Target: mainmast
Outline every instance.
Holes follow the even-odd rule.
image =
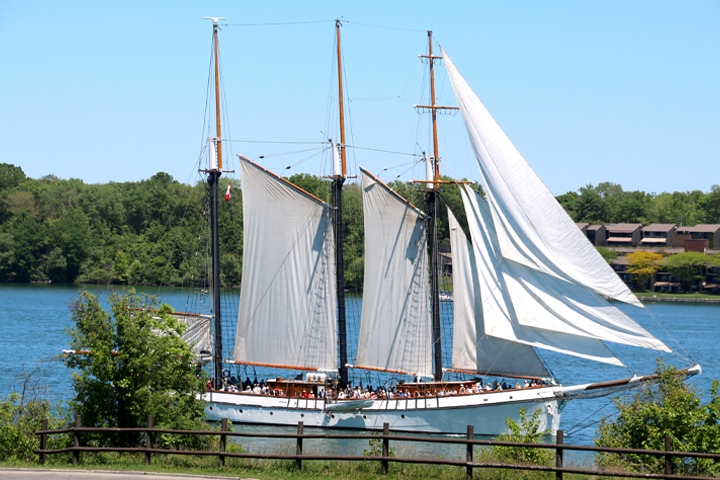
[[[440,183],[439,154],[437,127],[437,111],[443,109],[454,110],[458,107],[436,106],[434,75],[434,61],[443,58],[439,56],[433,56],[432,31],[428,31],[428,55],[420,55],[421,59],[427,57],[430,71],[430,105],[417,105],[416,108],[430,110],[432,119],[433,145],[433,157],[426,160],[428,164],[425,196],[427,213],[429,218],[428,223],[428,248],[431,266],[430,276],[432,320],[432,328],[434,359],[434,379],[438,381],[442,380],[443,373],[442,354],[442,335],[441,331],[438,266],[437,223],[437,205],[438,191]]]
[[[214,333],[214,344],[213,353],[214,373],[213,377],[214,388],[220,389],[222,380],[222,340],[221,307],[220,295],[221,291],[220,280],[219,242],[218,223],[218,187],[219,179],[222,173],[222,154],[220,102],[219,69],[218,22],[223,17],[212,17],[213,27],[213,37],[215,73],[215,92],[216,136],[211,142],[210,164],[208,171],[209,197],[211,229],[211,254],[212,260],[211,285],[213,293]]]
[[[343,387],[348,384],[346,315],[345,306],[344,262],[342,206],[342,191],[344,182],[346,178],[346,145],[344,119],[344,104],[342,74],[341,36],[340,31],[341,21],[336,18],[336,36],[337,52],[340,140],[340,144],[333,144],[333,150],[334,168],[332,180],[332,192],[333,196],[336,256],[335,260],[336,266],[336,281],[338,313],[339,371],[340,383]]]

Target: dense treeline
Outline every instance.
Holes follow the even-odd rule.
[[[165,173],[158,173],[148,180],[137,182],[98,184],[85,184],[79,179],[62,180],[51,175],[36,180],[27,178],[19,167],[0,163],[0,282],[124,283],[133,284],[203,285],[207,276],[207,220],[206,183],[200,182],[193,186],[181,184]],[[223,280],[227,285],[239,284],[240,232],[241,206],[239,202],[223,202],[220,209],[221,220],[226,226],[222,233],[224,274]]]
[[[578,192],[569,192],[557,197],[560,203],[576,222],[586,222],[595,224],[610,223],[641,223],[645,225],[656,223],[688,225],[720,223],[720,185],[713,185],[709,194],[699,191],[652,194],[640,191],[625,192],[620,185],[607,182],[595,186],[590,185],[580,188]]]
[[[194,185],[181,184],[166,173],[158,173],[145,181],[88,185],[77,179],[62,180],[53,175],[31,180],[18,166],[2,163],[0,167],[0,282],[43,282],[146,285],[206,285],[209,263],[207,184],[200,180]],[[619,185],[604,183],[594,187],[590,185],[560,196],[559,200],[575,220],[597,223],[622,222],[695,224],[720,222],[720,186],[714,185],[710,193],[699,192],[650,194],[642,192],[624,192]],[[236,193],[229,202],[220,202],[221,280],[224,286],[240,285],[242,266],[242,203],[238,185],[232,185]],[[361,187],[352,183],[345,186],[343,197],[346,281],[349,288],[362,286],[363,242]],[[456,212],[462,212],[458,186],[445,184],[442,188],[439,212],[438,234],[441,243],[448,243],[446,204]],[[298,174],[288,179],[327,202],[330,198],[330,185],[317,176]],[[395,182],[390,186],[420,209],[426,203],[422,184]],[[223,192],[234,179],[222,177],[220,187]],[[464,219],[461,213],[458,218],[462,224]]]

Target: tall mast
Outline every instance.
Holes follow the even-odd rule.
[[[212,17],[213,27],[213,37],[215,72],[216,138],[213,139],[213,146],[208,173],[209,195],[211,230],[211,253],[212,261],[211,284],[213,295],[214,329],[214,345],[213,352],[214,374],[214,388],[218,389],[222,387],[222,340],[220,280],[219,242],[218,223],[218,185],[222,170],[222,153],[220,113],[219,59],[218,32],[218,21],[225,19],[221,17]]]
[[[458,109],[454,107],[436,106],[434,75],[434,61],[443,57],[433,56],[432,31],[428,31],[428,55],[423,55],[419,57],[428,59],[430,74],[430,89],[431,105],[418,105],[417,108],[430,110],[432,119],[433,143],[433,158],[425,160],[433,162],[432,169],[428,167],[428,174],[426,182],[426,206],[428,217],[428,249],[431,266],[430,278],[432,319],[432,332],[434,359],[434,379],[438,381],[442,380],[443,373],[442,354],[442,335],[441,331],[438,266],[437,225],[437,201],[440,182],[439,155],[437,128],[437,111],[443,109]]]
[[[338,314],[339,371],[340,381],[342,386],[348,385],[348,367],[345,298],[344,292],[345,288],[344,275],[344,245],[342,210],[342,191],[344,182],[346,178],[346,161],[344,117],[344,104],[342,74],[341,35],[340,30],[341,24],[340,20],[336,18],[336,36],[337,52],[340,141],[339,145],[333,145],[334,168],[332,184],[334,215],[336,258],[336,282]]]

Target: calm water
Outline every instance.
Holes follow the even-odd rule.
[[[45,395],[53,402],[72,398],[70,372],[56,357],[68,344],[69,338],[64,330],[71,327],[70,304],[78,295],[78,287],[39,285],[0,285],[0,304],[2,308],[0,344],[0,394],[3,398],[10,392],[19,388],[25,372],[32,372],[32,383],[41,387]],[[716,346],[720,341],[720,305],[649,304],[647,308],[649,316],[635,319],[675,350],[678,344],[682,347],[680,351],[702,365],[704,374],[689,380],[703,396],[709,395],[711,381],[720,377],[720,363]],[[591,444],[599,419],[614,414],[614,407],[609,398],[570,402],[564,410],[561,427],[568,437],[566,443]],[[604,380],[629,376],[627,371],[581,361],[573,358],[543,355],[555,376],[566,384]],[[627,348],[612,348],[635,373],[651,373],[654,369],[656,352]],[[169,303],[177,310],[190,310],[188,304],[196,298],[195,293],[176,289],[159,291],[150,289],[146,292],[159,296],[162,301]],[[108,289],[89,287],[91,291],[106,300]],[[681,358],[669,357],[665,360],[675,365],[686,366]],[[226,346],[231,343],[230,335],[225,335]]]

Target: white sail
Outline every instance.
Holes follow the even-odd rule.
[[[490,336],[485,334],[479,274],[481,270],[477,267],[475,256],[469,241],[452,212],[448,209],[451,248],[453,257],[452,270],[453,281],[454,319],[452,359],[452,369],[456,370],[501,376],[513,376],[550,377],[549,373],[533,348],[527,345]]]
[[[314,370],[337,371],[336,309],[334,246],[330,206],[297,187],[246,159],[241,157],[244,231],[242,286],[234,353],[235,361],[242,363]]]
[[[363,196],[365,239],[365,268],[362,315],[356,363],[358,367],[376,369],[428,377],[432,376],[431,314],[428,275],[426,228],[423,214],[395,193],[370,173],[361,168]]]
[[[486,334],[603,361],[610,361],[596,340],[608,341],[667,351],[667,347],[621,311],[607,302],[604,296],[643,308],[638,300],[579,230],[507,137],[443,51],[443,55],[477,161],[487,197],[490,215],[484,221],[479,206],[475,207],[478,226],[493,232],[485,253],[490,285],[482,289]],[[472,233],[476,256],[481,255]]]
[[[195,354],[200,358],[209,360],[209,355],[212,349],[211,317],[204,315],[192,315],[179,313],[173,315],[176,319],[187,326],[186,330],[182,333],[182,338],[192,349]]]

